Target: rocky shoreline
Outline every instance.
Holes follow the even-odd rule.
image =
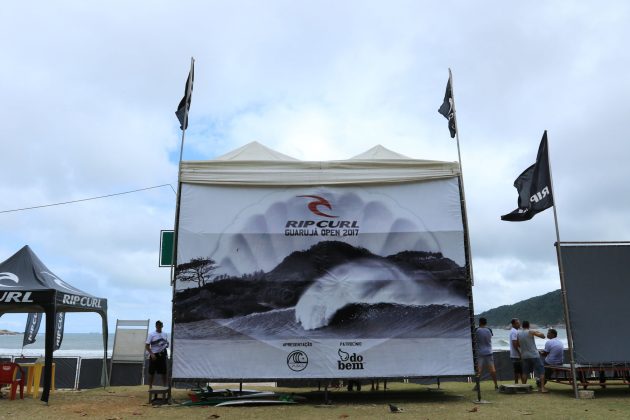
[[[17,335],[18,333],[12,331],[1,329],[0,330],[0,335]]]

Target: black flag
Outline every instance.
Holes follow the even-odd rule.
[[[536,163],[528,168],[515,180],[514,185],[518,191],[519,195],[518,200],[518,208],[510,213],[501,216],[501,220],[508,221],[524,221],[529,220],[538,213],[552,206],[553,206],[553,196],[551,186],[551,179],[549,167],[547,140],[547,133],[545,130],[538,151]]]
[[[36,341],[36,336],[39,330],[43,313],[29,313],[27,319],[24,335],[23,342],[23,347]]]
[[[36,341],[36,336],[38,333],[44,313],[29,313],[26,324],[23,341],[23,347]],[[55,324],[54,351],[60,348],[63,338],[65,318],[65,312],[58,312],[56,315]]]
[[[188,126],[188,114],[190,107],[193,87],[194,77],[194,59],[191,59],[191,66],[185,87],[185,93],[179,104],[176,112],[175,112],[178,119],[180,123],[180,129],[185,130]]]
[[[453,107],[453,98],[451,82],[450,76],[447,85],[444,100],[438,111],[443,116],[448,119],[448,125],[450,133],[451,138],[454,138],[456,134],[456,129],[454,112]]]
[[[58,350],[61,346],[63,338],[65,318],[65,312],[57,312],[56,317],[55,324],[54,350]]]

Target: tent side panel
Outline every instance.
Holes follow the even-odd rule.
[[[467,275],[458,179],[454,178],[363,186],[337,186],[237,187],[183,184],[179,218],[176,279],[173,308],[174,316],[173,378],[191,379],[381,377],[469,375],[473,373],[469,307],[470,286]]]

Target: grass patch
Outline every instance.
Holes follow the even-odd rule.
[[[495,392],[491,382],[482,382],[482,398],[490,404],[475,404],[476,392],[472,392],[472,383],[442,382],[441,387],[398,383],[388,383],[388,390],[352,392],[334,390],[327,392],[331,405],[325,405],[324,391],[310,388],[281,388],[254,386],[249,388],[279,392],[295,393],[307,397],[307,402],[289,406],[233,407],[217,407],[207,406],[185,407],[176,405],[154,407],[148,404],[147,386],[101,388],[82,391],[58,391],[51,394],[49,405],[28,397],[23,400],[10,401],[4,397],[0,402],[0,419],[61,419],[88,418],[118,420],[144,417],[149,418],[182,419],[196,418],[209,419],[257,419],[268,420],[281,418],[292,419],[378,419],[394,415],[398,418],[429,419],[460,419],[464,418],[493,419],[520,418],[583,419],[621,419],[630,417],[630,388],[624,387],[601,389],[595,387],[595,398],[588,400],[575,400],[570,386],[549,383],[550,393],[544,395],[537,393],[508,395]],[[173,396],[175,404],[187,400],[187,390],[174,390]],[[405,411],[396,414],[390,413],[388,404],[393,404]]]

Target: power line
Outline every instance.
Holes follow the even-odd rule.
[[[55,203],[35,206],[15,209],[8,210],[4,210],[0,211],[0,213],[6,213],[22,211],[35,209],[56,206],[76,203],[105,198],[144,191],[168,186],[172,189],[175,194],[177,193],[171,184],[163,184],[161,185],[155,186],[139,189],[116,193],[105,195],[76,200]]]

